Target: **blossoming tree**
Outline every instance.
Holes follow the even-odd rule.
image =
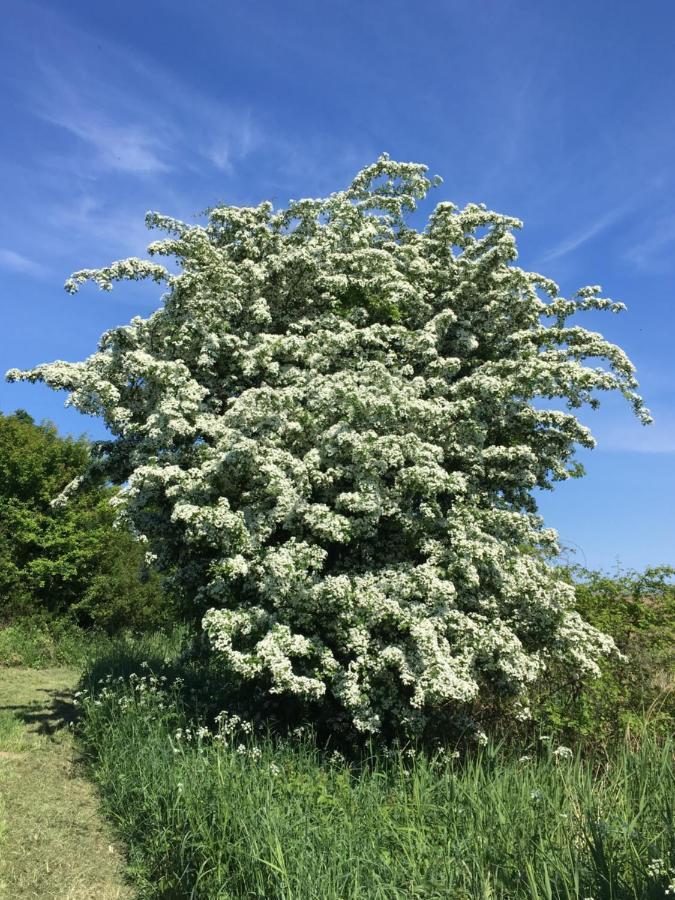
[[[385,155],[359,173],[349,188],[322,199],[302,199],[277,212],[267,201],[254,208],[220,207],[209,210],[206,225],[191,225],[150,212],[146,224],[169,235],[149,246],[150,256],[177,259],[178,275],[153,261],[134,258],[75,274],[65,285],[71,293],[89,279],[108,291],[118,279],[152,279],[167,286],[160,310],[103,334],[98,351],[82,363],[57,362],[7,376],[68,390],[70,405],[104,418],[113,439],[98,444],[89,475],[122,484],[118,511],[147,542],[160,567],[173,567],[184,591],[205,611],[202,624],[233,675],[271,693],[331,703],[358,730],[422,729],[430,716],[456,713],[485,690],[520,702],[551,660],[592,674],[613,643],[571,611],[572,590],[545,560],[556,551],[556,535],[537,517],[533,491],[580,472],[574,448],[595,443],[573,412],[584,404],[597,405],[597,390],[619,390],[644,422],[648,420],[629,361],[620,348],[569,320],[581,311],[623,309],[591,286],[565,300],[552,280],[517,267],[514,231],[522,223],[473,204],[461,210],[444,201],[434,209],[423,232],[411,227],[410,215],[432,184],[423,165],[394,162]],[[568,411],[546,408],[541,399],[564,400]]]

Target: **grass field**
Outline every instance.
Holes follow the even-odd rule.
[[[131,897],[132,893],[122,878],[122,859],[110,830],[100,815],[95,790],[83,774],[69,726],[76,712],[72,699],[79,672],[73,669],[58,667],[38,670],[22,668],[0,669],[0,896],[5,900],[60,898],[64,900],[107,900]]]
[[[346,759],[331,748],[320,748],[309,730],[281,737],[260,731],[226,713],[216,721],[218,684],[204,659],[182,655],[187,635],[179,629],[171,633],[51,644],[32,634],[12,638],[14,667],[0,668],[0,898],[28,898],[200,900],[556,900],[665,900],[675,893],[675,744],[638,733],[607,752],[576,755],[545,734],[528,746],[485,745],[460,756],[455,750],[372,749]],[[47,665],[54,656],[72,662],[69,667]],[[28,656],[42,669],[15,665]]]
[[[432,753],[403,749],[387,754],[380,750],[348,762],[337,754],[320,750],[309,733],[278,739],[250,732],[230,717],[221,717],[219,725],[193,715],[200,705],[191,682],[171,684],[172,668],[152,667],[126,655],[118,667],[131,675],[103,675],[99,665],[83,701],[82,735],[107,812],[130,851],[132,872],[141,898],[257,898],[273,900],[442,900],[662,900],[675,890],[675,745],[645,736],[598,758],[580,758],[544,739],[521,751],[490,745],[458,759],[451,751]]]

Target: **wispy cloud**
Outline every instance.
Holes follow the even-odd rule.
[[[248,156],[260,142],[260,138],[258,129],[249,115],[243,114],[234,121],[221,121],[219,133],[211,137],[203,153],[208,160],[218,169],[230,175],[234,170],[236,162]]]
[[[86,173],[120,172],[140,177],[194,171],[195,159],[228,173],[261,144],[261,129],[254,121],[250,110],[221,101],[193,87],[162,66],[109,41],[97,37],[95,54],[63,52],[71,44],[80,48],[94,46],[93,37],[61,17],[57,17],[59,42],[45,41],[34,61],[31,80],[15,78],[14,89],[24,95],[24,107],[44,121],[61,128],[79,141],[83,152],[79,161]]]
[[[126,207],[104,202],[93,194],[84,193],[74,201],[53,203],[45,210],[44,217],[51,230],[66,233],[80,241],[87,240],[105,248],[106,257],[112,254],[123,254],[141,255],[150,238],[144,223],[143,212],[139,209],[135,211]]]
[[[83,30],[78,23],[59,12],[34,7],[34,12],[49,24],[38,43],[19,30],[13,35],[18,64],[3,68],[1,86],[27,121],[33,139],[21,157],[4,161],[0,180],[5,200],[1,212],[0,269],[62,280],[76,267],[106,265],[110,259],[142,254],[151,238],[143,222],[148,207],[188,218],[213,200],[214,187],[237,173],[239,165],[262,144],[262,128],[248,108],[212,94],[146,56]],[[38,243],[40,264],[17,252]]]
[[[667,172],[657,171],[641,180],[637,190],[633,189],[621,202],[597,217],[593,217],[583,226],[563,239],[539,256],[538,262],[543,263],[561,259],[609,230],[620,222],[624,222],[641,207],[656,199],[662,194],[670,179]],[[657,235],[647,237],[632,248],[627,255],[634,263],[648,265],[654,254],[675,241],[675,217],[661,223]],[[630,221],[623,230],[628,234],[634,231],[634,221]],[[558,192],[563,189],[559,185]]]
[[[647,454],[675,454],[675,423],[671,417],[663,416],[656,419],[654,424],[650,426],[642,426],[637,423],[631,423],[624,426],[615,424],[605,425],[599,425],[594,429],[598,450],[612,452],[631,452]]]
[[[620,220],[627,213],[627,205],[622,205],[601,216],[577,231],[543,253],[539,258],[539,262],[547,262],[560,259],[592,240]]]
[[[39,277],[45,276],[46,272],[44,266],[13,250],[6,248],[0,248],[0,268],[19,273]]]
[[[79,162],[91,171],[116,171],[137,175],[147,175],[169,172],[173,166],[167,160],[173,152],[172,130],[166,121],[157,121],[157,111],[138,99],[138,91],[106,88],[104,79],[89,72],[88,76],[75,64],[68,71],[58,70],[43,60],[37,67],[42,77],[32,89],[31,110],[42,120],[61,128],[78,139],[90,154]]]
[[[103,168],[138,174],[169,172],[171,168],[160,156],[161,150],[156,137],[134,124],[118,124],[96,116],[92,118],[81,111],[71,119],[66,116],[50,116],[49,120],[67,130],[90,145],[94,149],[98,161]]]
[[[672,265],[675,255],[675,216],[663,219],[656,222],[652,233],[639,239],[628,251],[626,255],[628,260],[640,268],[662,268],[665,263]]]
[[[16,67],[3,77],[22,110],[61,130],[34,142],[30,160],[25,164],[36,172],[53,174],[55,181],[66,173],[70,182],[67,190],[54,189],[63,199],[78,198],[83,191],[107,199],[109,207],[138,197],[136,181],[143,179],[146,202],[158,209],[167,194],[191,196],[189,210],[194,213],[213,200],[214,186],[221,192],[224,176],[229,179],[242,173],[243,163],[258,153],[265,162],[256,178],[258,187],[280,189],[299,180],[326,181],[328,188],[335,188],[335,178],[349,177],[383,148],[364,137],[336,138],[333,133],[289,134],[275,117],[275,110],[263,104],[254,107],[225,92],[222,85],[192,81],[189,70],[164,66],[153,57],[117,43],[102,34],[90,33],[61,11],[40,12],[50,23],[40,44],[26,41],[19,49],[24,70]],[[243,192],[239,183],[228,195],[240,198]],[[344,159],[353,159],[343,177]]]

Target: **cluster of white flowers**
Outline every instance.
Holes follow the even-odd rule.
[[[556,761],[564,760],[568,760],[573,758],[574,754],[571,748],[561,745],[554,750],[552,754]]]
[[[650,862],[647,866],[647,873],[650,878],[656,878],[660,876],[664,871],[664,860],[661,858],[652,858]]]
[[[443,771],[454,764],[455,760],[459,759],[461,754],[459,750],[451,750],[445,747],[438,748],[431,759],[432,767],[439,771]]]
[[[435,711],[458,712],[487,686],[526,705],[527,688],[554,658],[591,675],[613,643],[570,611],[572,590],[543,559],[556,551],[556,536],[537,516],[532,490],[579,473],[573,450],[595,443],[573,412],[583,404],[597,405],[597,391],[619,390],[645,422],[649,417],[637,393],[633,367],[622,350],[569,320],[581,311],[622,309],[592,286],[565,300],[552,280],[517,267],[514,233],[522,223],[473,204],[459,210],[448,202],[438,204],[421,233],[406,218],[432,185],[423,165],[395,162],[384,156],[358,174],[351,186],[324,199],[303,199],[278,212],[267,202],[253,208],[212,208],[205,225],[191,225],[152,213],[146,222],[169,233],[148,251],[178,260],[178,275],[153,262],[132,258],[98,271],[79,271],[66,285],[71,292],[88,279],[107,291],[119,279],[149,278],[167,285],[161,309],[102,335],[98,351],[83,363],[58,362],[7,375],[69,391],[69,404],[105,419],[114,439],[97,445],[87,479],[103,477],[121,485],[117,513],[148,543],[148,552],[206,612],[203,626],[234,674],[277,693],[337,703],[357,730],[374,733],[386,723],[420,729]],[[569,410],[546,409],[540,400],[566,401]]]
[[[174,753],[180,753],[181,745],[193,745],[201,748],[202,744],[206,743],[214,736],[208,727],[201,725],[188,725],[183,728],[178,728],[175,732],[171,741]]]
[[[647,874],[649,878],[655,880],[665,878],[668,882],[664,892],[664,896],[675,896],[675,867],[668,866],[663,858],[652,858],[650,862],[647,866]]]
[[[254,745],[247,745],[240,743],[236,749],[236,753],[241,756],[246,756],[256,760],[260,759],[262,755],[262,750],[258,747]]]
[[[482,730],[480,729],[475,732],[474,738],[479,746],[486,746],[489,740],[487,734]]]
[[[346,765],[346,759],[343,753],[336,749],[337,750],[333,750],[329,758],[329,762],[334,765],[340,767]]]
[[[231,714],[224,710],[215,717],[215,723],[218,730],[218,738],[225,747],[229,746],[235,737],[247,736],[253,734],[253,724],[236,714]]]
[[[115,677],[110,673],[91,686],[75,693],[73,702],[75,706],[83,706],[91,713],[91,707],[102,707],[109,711],[112,706],[122,713],[135,712],[142,708],[144,717],[150,720],[161,714],[167,707],[167,693],[170,686],[166,676],[154,674],[147,663],[141,663],[141,667],[147,671],[140,675],[133,671],[128,677],[121,676]]]

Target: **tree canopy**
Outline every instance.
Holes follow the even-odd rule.
[[[71,481],[82,476],[90,461],[90,444],[85,438],[61,437],[52,423],[36,424],[26,412],[18,411],[12,415],[0,415],[0,621],[26,615],[35,616],[67,615],[83,625],[95,625],[111,630],[127,625],[156,622],[168,606],[157,576],[144,571],[144,549],[126,528],[114,528],[114,511],[109,502],[116,492],[102,484],[83,491],[69,504],[54,508],[51,502]]]
[[[168,235],[149,246],[150,255],[175,259],[177,274],[155,261],[134,258],[75,274],[65,285],[72,292],[89,279],[108,291],[117,280],[149,278],[167,287],[158,311],[103,334],[97,353],[80,363],[55,362],[8,375],[70,391],[69,402],[83,412],[103,416],[113,439],[95,444],[85,480],[103,476],[122,487],[114,502],[195,607],[204,611],[204,626],[231,675],[269,695],[292,696],[325,708],[361,732],[421,730],[434,718],[461,716],[484,694],[524,711],[528,688],[552,661],[591,674],[613,643],[572,611],[573,589],[546,560],[557,552],[556,536],[538,517],[532,491],[580,473],[574,448],[595,443],[574,412],[598,404],[597,391],[620,391],[643,421],[648,421],[629,360],[621,349],[575,322],[585,310],[622,310],[593,285],[565,299],[554,281],[516,266],[516,220],[471,203],[461,210],[447,201],[436,205],[423,231],[412,227],[410,216],[433,184],[424,165],[394,162],[385,155],[359,173],[348,188],[323,199],[301,199],[278,211],[268,202],[249,208],[218,206],[198,226],[150,212],[146,223]]]

